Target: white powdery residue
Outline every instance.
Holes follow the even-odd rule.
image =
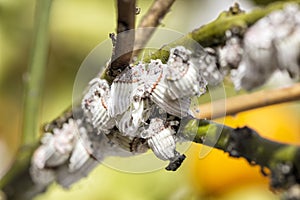
[[[226,36],[227,38],[226,43],[224,46],[217,49],[218,59],[220,67],[221,72],[224,76],[227,75],[231,68],[232,69],[236,69],[238,66],[242,58],[243,53],[242,42],[241,38],[237,35],[234,35],[230,30],[226,31]]]
[[[248,29],[244,36],[243,44],[244,46],[244,54],[237,71],[231,72],[233,81],[237,89],[244,88],[242,89],[250,90],[263,85],[277,69],[283,70],[289,72],[290,76],[295,79],[299,79],[300,73],[300,67],[299,63],[300,53],[300,11],[297,4],[288,4],[283,10],[275,11],[260,20]]]
[[[57,128],[53,129],[53,134],[54,138],[53,139],[55,150],[62,154],[70,154],[71,152],[72,151],[77,139],[76,138],[78,134],[78,128],[77,124],[73,119],[69,119],[68,123],[64,123],[62,128],[60,129]]]
[[[288,4],[283,11],[285,14],[285,19],[282,23],[277,33],[277,37],[274,42],[277,52],[277,58],[280,71],[281,70],[285,70],[289,73],[290,77],[296,80],[300,78],[300,12],[298,4]]]
[[[215,50],[211,48],[206,48],[203,50],[195,56],[192,57],[192,61],[194,65],[195,65],[199,72],[199,76],[204,78],[202,79],[205,80],[206,84],[212,85],[213,86],[217,85],[223,81],[223,75],[218,68],[217,63],[217,56]]]
[[[31,163],[32,163],[30,170],[31,176],[34,182],[41,184],[46,185],[55,180],[55,171],[51,168],[63,165],[65,163],[67,163],[77,141],[78,128],[77,123],[73,119],[69,119],[67,122],[63,123],[62,128],[53,128],[53,133],[45,133],[41,140],[41,144],[35,151],[33,155]]]

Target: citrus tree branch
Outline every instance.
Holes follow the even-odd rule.
[[[283,144],[270,141],[260,137],[256,132],[248,128],[238,129],[234,129],[213,123],[205,120],[190,119],[186,125],[183,133],[186,138],[195,142],[209,144],[206,142],[212,138],[212,141],[216,141],[216,145],[211,145],[215,148],[221,149],[236,157],[243,157],[252,163],[256,163],[263,167],[267,167],[271,169],[272,174],[276,174],[275,168],[279,168],[278,176],[281,175],[280,170],[288,164],[289,169],[293,169],[291,173],[293,173],[295,179],[299,182],[299,163],[296,163],[297,159],[299,160],[299,147],[292,145]],[[285,2],[279,2],[269,6],[264,9],[257,9],[247,14],[229,15],[226,13],[221,14],[219,18],[207,25],[193,31],[181,40],[171,44],[175,46],[184,43],[186,38],[192,38],[202,45],[207,46],[219,45],[224,43],[226,30],[236,27],[246,28],[254,23],[259,19],[265,16],[274,10],[282,8],[285,4]],[[4,179],[0,181],[0,187],[9,186],[13,187],[12,181],[13,179],[15,183],[22,179],[19,172],[28,172],[30,160],[30,156],[25,156],[20,162],[29,164],[25,165],[18,165],[14,166]],[[149,59],[158,59],[165,60],[168,56],[168,51],[161,49],[150,56]],[[273,182],[274,175],[272,175],[273,187],[285,187],[292,182],[287,183],[277,184],[275,178]],[[102,78],[112,81],[113,76],[104,72]],[[221,133],[221,137],[218,137],[217,133],[218,129]],[[192,136],[193,131],[196,130],[197,134]],[[19,187],[20,190],[26,190],[26,188]],[[300,0],[294,1],[300,4]],[[38,1],[40,3],[45,3],[45,1]],[[290,178],[290,174],[284,176]],[[47,0],[49,4],[52,0]]]
[[[225,107],[224,104],[224,100],[220,100],[213,102],[200,105],[199,108],[201,112],[198,117],[202,119],[213,119],[226,116],[224,115],[233,115],[245,111],[253,109],[267,106],[277,104],[294,101],[300,100],[300,82],[291,86],[277,89],[260,91],[253,93],[241,95],[225,99]],[[225,108],[225,110],[213,110],[213,106],[215,108]]]
[[[188,122],[184,127],[182,134],[188,140],[207,145],[221,150],[228,153],[232,157],[240,158],[239,157],[245,158],[251,165],[260,165],[262,173],[270,178],[270,184],[273,189],[286,189],[292,186],[300,184],[299,179],[300,181],[300,147],[295,145],[280,143],[263,138],[255,131],[247,127],[239,128],[235,129],[215,123],[211,121],[195,119],[189,119]],[[265,170],[265,168],[269,169],[270,173],[269,175]]]
[[[108,77],[112,80],[122,71],[129,65],[131,58],[134,45],[135,36],[134,31],[128,31],[135,28],[135,22],[136,4],[136,0],[117,0],[117,11],[118,15],[117,20],[117,34],[116,38],[112,38],[114,45],[114,47],[112,55],[111,62],[108,68]]]
[[[159,26],[161,22],[161,21],[164,17],[169,11],[175,0],[155,0],[151,6],[141,20],[138,26],[139,29],[136,35],[135,44],[135,50],[143,49],[153,34],[155,30],[156,29],[143,29],[141,28],[155,27]],[[136,55],[139,53],[137,52],[134,54]]]
[[[161,21],[168,12],[175,0],[155,0],[141,20],[138,27],[138,31],[127,31],[134,29],[136,7],[135,6],[135,1],[128,1],[118,0],[118,24],[117,33],[124,33],[117,35],[117,38],[114,38],[114,34],[110,35],[112,37],[114,48],[111,64],[107,66],[101,77],[106,79],[110,84],[116,76],[130,63],[132,56],[137,56],[142,48],[145,46],[156,29],[148,27],[157,27]],[[127,25],[129,26],[124,26],[124,24]]]

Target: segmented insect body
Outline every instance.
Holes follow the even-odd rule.
[[[143,66],[142,64],[138,64],[135,69],[128,68],[123,71],[113,82],[111,88],[111,97],[109,105],[109,113],[111,117],[115,117],[122,114],[127,110],[129,106],[131,101],[130,100],[131,95],[134,88],[137,87],[139,81],[140,81],[141,77],[140,77],[142,72]]]
[[[199,74],[198,70],[194,64],[190,59],[192,52],[182,46],[178,46],[170,50],[170,55],[167,64],[165,75],[165,80],[167,85],[169,89],[169,94],[173,100],[178,99],[184,97],[188,98],[192,96],[200,95],[201,89],[206,87],[200,86],[199,81]]]
[[[176,145],[175,132],[170,126],[165,126],[166,121],[155,117],[151,116],[152,109],[158,107],[168,113],[182,118],[188,114],[190,103],[190,97],[203,94],[206,90],[207,84],[198,71],[196,67],[190,58],[191,52],[185,48],[180,46],[170,50],[170,57],[166,65],[159,60],[151,60],[149,64],[141,62],[134,66],[129,67],[123,72],[113,81],[110,92],[107,90],[108,86],[105,81],[97,79],[90,84],[90,88],[83,100],[83,108],[88,115],[90,120],[94,127],[100,130],[112,130],[103,127],[105,124],[105,119],[109,120],[114,118],[116,126],[122,135],[132,138],[142,138],[146,140],[148,145],[158,157],[164,160],[172,160],[172,164],[174,169],[174,161],[178,162],[179,156],[182,162],[183,158],[175,149]],[[120,143],[123,147],[127,148],[132,146],[124,144],[122,137],[110,137]],[[141,145],[136,145],[131,151],[139,149],[145,149],[143,141]],[[162,130],[152,129],[155,123],[160,124]],[[150,119],[149,129],[147,123]],[[144,135],[148,132],[148,136]]]
[[[77,140],[72,153],[69,159],[69,166],[68,164],[69,170],[70,172],[74,172],[80,169],[88,160],[93,153],[92,145],[93,141],[91,141],[88,135],[88,133],[85,127],[79,127],[78,130]]]
[[[117,145],[112,145],[109,138],[107,138],[105,134],[97,134],[98,130],[92,127],[94,126],[84,119],[78,119],[76,120],[71,118],[66,121],[59,120],[58,124],[52,124],[51,127],[52,132],[45,133],[41,140],[42,144],[36,149],[32,158],[30,173],[32,178],[35,183],[43,185],[47,185],[54,181],[56,181],[64,187],[68,187],[73,183],[85,176],[102,161],[105,156],[128,156],[133,154],[129,151],[125,152],[124,149]]]
[[[206,84],[194,64],[190,59],[191,52],[183,47],[177,47],[171,50],[171,55],[166,65],[159,60],[152,60],[147,64],[142,62],[134,66],[129,67],[116,78],[110,88],[107,81],[97,78],[91,80],[81,102],[81,109],[74,111],[80,118],[75,120],[71,115],[61,119],[59,123],[53,123],[48,127],[49,131],[43,135],[41,146],[35,151],[32,161],[31,174],[36,183],[47,184],[54,180],[66,187],[85,175],[92,169],[106,156],[128,156],[138,153],[142,153],[150,148],[159,159],[171,161],[166,169],[175,170],[179,167],[185,156],[176,151],[176,133],[179,123],[172,121],[171,118],[182,117],[188,114],[191,96],[200,95],[205,92]],[[161,117],[160,109],[174,116],[170,118],[169,114]],[[158,110],[159,115],[155,114]]]
[[[54,172],[57,168],[64,165],[68,165],[68,171],[74,172],[80,169],[86,162],[90,157],[89,153],[85,147],[88,142],[86,133],[79,129],[78,125],[82,121],[78,120],[69,119],[68,121],[64,122],[60,128],[53,128],[53,133],[49,132],[45,133],[41,140],[41,144],[36,150],[33,155],[32,160],[31,170],[30,171],[34,181],[40,184],[47,184],[51,182],[57,178]],[[79,140],[79,136],[87,138],[85,140]]]
[[[182,46],[178,46],[170,50],[170,55],[167,63],[164,68],[164,72],[163,76],[160,81],[156,86],[151,95],[151,99],[161,108],[170,114],[179,117],[184,117],[188,114],[191,100],[190,101],[190,97],[204,94],[206,90],[207,83],[199,73],[197,68],[194,64],[191,59],[191,51]]]
[[[48,184],[55,180],[65,188],[87,174],[106,156],[127,156],[145,152],[150,148],[159,159],[171,161],[166,170],[176,170],[181,164],[185,156],[176,151],[176,142],[179,138],[176,132],[179,128],[179,123],[173,120],[189,115],[190,97],[205,94],[207,85],[218,85],[229,71],[236,88],[252,89],[263,84],[276,69],[287,70],[292,78],[300,78],[299,56],[300,52],[300,10],[297,4],[290,4],[280,11],[276,11],[258,21],[253,26],[249,27],[244,35],[242,44],[239,37],[229,37],[224,47],[219,47],[217,53],[214,49],[208,48],[193,52],[182,46],[178,46],[171,49],[168,61],[165,65],[158,59],[145,63],[141,62],[126,69],[115,79],[110,87],[106,81],[98,78],[91,80],[82,100],[79,119],[73,119],[70,113],[64,116],[48,126],[41,140],[41,144],[33,154],[30,172],[34,182],[44,185]],[[166,115],[162,116],[160,110],[166,111]]]
[[[157,157],[163,160],[168,160],[172,159],[179,154],[175,149],[176,148],[176,144],[174,136],[175,132],[169,128],[165,128],[159,132],[156,132],[153,136],[148,139],[148,143],[150,147],[153,151]]]
[[[141,125],[145,123],[149,117],[151,108],[149,99],[141,99],[143,100],[133,102],[129,109],[121,116],[119,122],[118,120],[117,126],[120,131],[123,135],[134,137],[139,137],[139,130],[141,126]]]
[[[106,80],[98,79],[100,78],[96,78],[90,81],[88,91],[83,98],[82,103],[82,108],[88,120],[93,126],[99,130],[99,132],[109,133],[109,130],[114,127],[115,124],[113,119],[112,119],[108,113],[108,102],[110,98],[110,89],[108,84]]]
[[[180,155],[180,153],[176,151],[176,139],[175,132],[170,125],[171,124],[177,125],[180,123],[176,123],[168,122],[170,124],[166,125],[166,121],[163,120],[158,118],[153,118],[150,122],[149,128],[142,133],[142,137],[148,138],[147,141],[149,146],[152,150],[156,156],[162,160],[168,160],[171,162],[170,163],[166,169],[169,170],[176,170],[181,164],[185,157],[184,155]]]
[[[167,85],[163,83],[159,83],[151,95],[151,100],[158,106],[166,112],[170,114],[178,117],[182,117],[186,116],[189,110],[190,104],[190,98],[182,98],[173,100],[169,97],[169,91]]]
[[[110,107],[112,110],[110,112],[113,117],[119,115],[117,122],[117,126],[122,134],[134,137],[139,135],[138,129],[142,123],[148,120],[149,112],[151,109],[152,102],[150,102],[150,96],[160,80],[162,76],[163,69],[163,65],[160,60],[153,60],[148,64],[141,63],[131,68],[129,68],[123,73],[113,82],[112,89],[112,95]],[[117,97],[126,95],[126,99],[123,103],[121,98],[117,98]]]
[[[171,98],[168,86],[165,82],[166,71],[169,66],[165,64],[164,64],[159,60],[153,60],[149,63],[148,68],[148,75],[146,78],[149,76],[154,78],[155,81],[151,81],[152,85],[151,87],[150,98],[156,105],[166,112],[173,115],[178,116],[182,116],[184,111],[182,111],[188,107],[189,107],[189,99],[185,99],[187,100],[182,102],[177,99],[173,99]],[[188,105],[184,107],[184,102],[187,102]]]

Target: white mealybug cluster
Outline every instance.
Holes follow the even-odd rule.
[[[221,73],[225,75],[229,73],[230,69],[236,69],[238,66],[242,58],[243,53],[242,42],[241,36],[238,34],[233,32],[233,31],[228,30],[225,32],[226,40],[225,45],[217,49],[218,60],[220,67],[220,69]]]
[[[217,56],[215,50],[211,48],[205,48],[194,56],[192,57],[193,63],[197,66],[199,73],[199,77],[203,77],[201,81],[207,84],[214,86],[218,85],[223,79],[223,75],[219,69],[217,63]]]
[[[188,114],[190,105],[190,98],[194,96],[199,96],[205,93],[206,89],[207,83],[199,72],[198,67],[191,59],[191,51],[182,46],[178,46],[170,50],[170,54],[167,63],[164,68],[163,75],[153,91],[151,96],[151,100],[157,105],[168,113],[175,116],[180,117],[184,117]]]
[[[82,107],[84,114],[93,126],[101,132],[108,134],[112,130],[115,125],[118,130],[118,134],[132,138],[141,138],[146,140],[148,145],[153,151],[158,158],[171,161],[168,169],[172,170],[176,170],[184,159],[184,156],[179,154],[175,149],[176,145],[176,128],[171,126],[168,118],[161,116],[153,116],[153,110],[162,110],[170,115],[181,118],[188,115],[191,97],[204,94],[206,91],[206,82],[200,74],[196,65],[192,62],[191,57],[192,52],[181,45],[170,50],[170,55],[166,65],[159,60],[151,60],[149,64],[141,62],[126,69],[115,79],[110,88],[105,80],[97,78],[91,81],[89,89],[84,97],[82,101]],[[160,124],[161,130],[153,129],[156,123]],[[146,137],[144,133],[148,133]]]
[[[76,138],[77,136],[75,132],[74,134],[74,129],[76,130],[77,129],[77,125],[72,118],[67,123],[63,124],[63,126],[61,129],[55,128],[52,133],[45,133],[42,139],[41,140],[42,145],[38,147],[33,156],[33,161],[35,165],[39,168],[45,168],[46,166],[50,167],[59,165],[68,159],[75,145],[77,139]]]
[[[46,185],[54,181],[65,187],[69,187],[73,183],[84,176],[97,165],[107,156],[129,156],[139,153],[143,153],[150,148],[159,159],[171,161],[166,170],[176,170],[181,164],[185,157],[176,151],[176,142],[178,138],[179,120],[189,114],[190,98],[197,95],[205,94],[207,84],[192,57],[192,52],[181,45],[170,50],[170,57],[165,65],[159,60],[151,60],[149,64],[141,62],[126,69],[114,80],[110,87],[106,80],[96,78],[90,81],[89,85],[82,98],[81,105],[77,110],[73,110],[73,114],[67,113],[50,124],[41,140],[41,144],[33,154],[31,169],[31,175],[35,183]],[[73,115],[81,117],[75,120]]]
[[[243,45],[244,51],[242,60],[238,67],[237,71],[233,70],[232,73],[232,78],[236,88],[238,89],[243,88],[249,90],[262,85],[273,73],[276,69],[287,71],[292,78],[298,79],[300,75],[300,65],[299,61],[300,53],[300,10],[298,4],[289,4],[282,10],[274,11],[269,15],[261,19],[248,29],[244,36]]]
[[[162,74],[162,70],[163,64],[159,61],[156,66],[151,66],[152,63],[157,61],[153,61],[152,60],[150,64],[140,63],[137,65],[127,69],[118,77],[113,81],[111,88],[111,99],[109,105],[109,112],[112,117],[116,119],[116,125],[122,134],[133,137],[139,137],[139,127],[148,120],[151,108],[153,103],[150,100],[150,96],[159,81]],[[152,73],[153,69],[157,73]]]
[[[50,124],[51,128],[47,129],[41,140],[41,144],[33,154],[30,171],[33,181],[38,184],[47,185],[55,180],[64,187],[68,187],[73,183],[89,173],[103,159],[108,156],[129,156],[139,153],[144,153],[150,148],[159,159],[171,161],[166,170],[176,170],[181,164],[185,156],[176,151],[176,143],[179,138],[178,132],[180,119],[190,114],[189,109],[192,97],[205,94],[207,85],[218,85],[229,72],[236,89],[242,88],[250,90],[263,84],[272,74],[277,69],[287,71],[292,78],[299,79],[300,75],[300,10],[298,4],[289,4],[282,10],[273,12],[260,20],[244,32],[228,30],[225,35],[227,39],[224,46],[209,48],[201,48],[193,52],[182,46],[170,49],[170,54],[166,64],[158,59],[146,63],[142,62],[128,67],[118,76],[114,80],[110,86],[106,80],[98,78],[91,80],[87,89],[84,93],[79,109],[74,113],[79,114],[80,119],[73,119],[72,113],[67,114],[56,122]]]
[[[70,118],[67,122],[63,123],[61,128],[55,128],[50,132],[45,133],[41,140],[41,144],[36,150],[33,155],[32,160],[31,170],[30,170],[33,180],[34,181],[39,184],[46,185],[55,180],[57,180],[57,173],[55,173],[55,169],[64,165],[67,166],[68,172],[73,173],[81,169],[90,157],[91,149],[86,148],[89,141],[86,130],[78,127],[78,123],[82,123],[80,121],[76,121]]]

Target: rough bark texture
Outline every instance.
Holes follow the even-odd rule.
[[[204,143],[215,148],[228,152],[231,157],[243,157],[252,165],[259,165],[263,174],[269,176],[270,180],[270,186],[275,189],[287,189],[295,185],[300,184],[300,147],[296,145],[285,144],[273,141],[263,138],[254,130],[248,127],[237,128],[235,129],[206,120],[190,119],[183,130],[183,137],[197,143]],[[270,169],[270,174],[266,174],[264,170],[266,168]]]

